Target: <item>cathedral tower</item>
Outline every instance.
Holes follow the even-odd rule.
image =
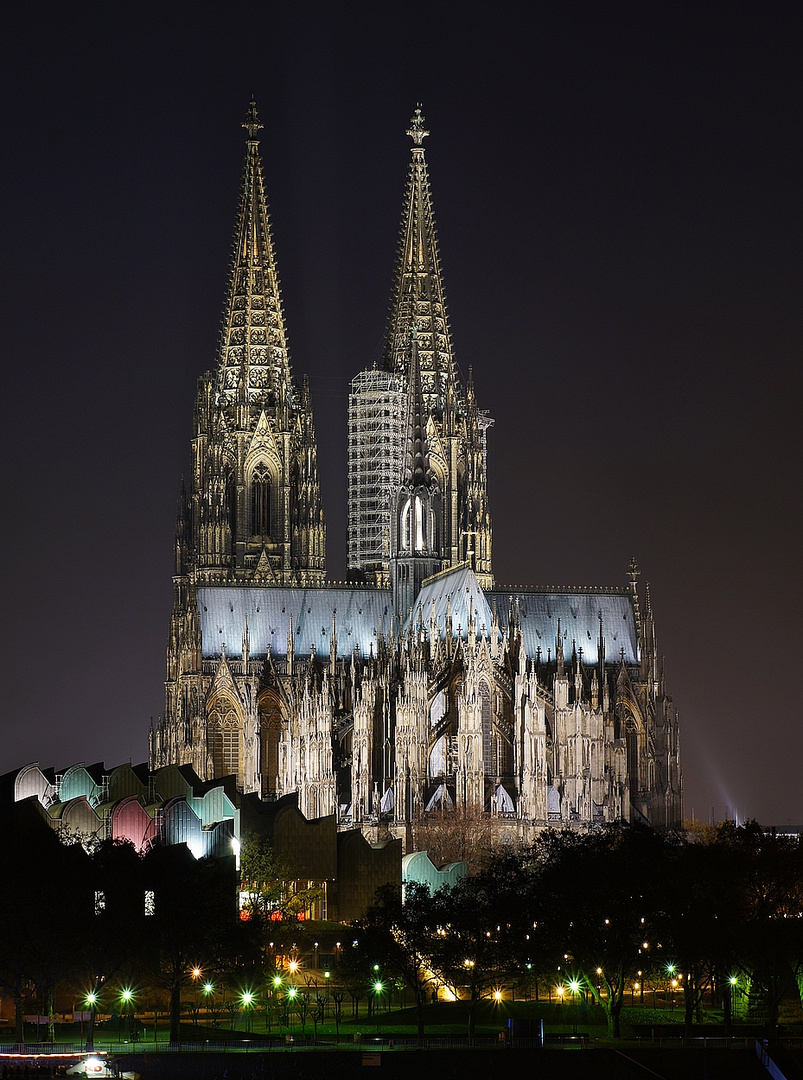
[[[174,599],[167,655],[166,712],[150,741],[152,764],[191,764],[203,779],[233,774],[244,791],[262,788],[267,759],[260,741],[261,718],[256,698],[255,674],[261,666],[250,661],[249,607],[244,610],[235,635],[222,636],[213,643],[213,662],[202,616],[211,606],[232,612],[243,587],[270,589],[317,586],[325,582],[325,528],[319,487],[315,433],[308,385],[297,386],[292,377],[282,303],[257,135],[262,127],[252,101],[244,125],[247,139],[229,282],[222,323],[217,369],[199,378],[194,417],[191,478],[188,487],[182,484],[175,540]],[[276,773],[275,748],[270,756]]]
[[[230,280],[223,318],[217,370],[200,378],[194,420],[192,482],[180,525],[180,574],[191,572],[195,583],[228,581],[310,585],[324,582],[325,532],[317,469],[317,453],[308,385],[298,388],[293,382],[257,133],[261,128],[253,101],[246,121],[247,147],[234,240]]]
[[[353,380],[349,414],[349,574],[376,584],[392,583],[395,608],[400,615],[425,576],[469,561],[483,587],[492,586],[490,518],[487,495],[487,429],[493,422],[477,408],[472,384],[463,386],[455,365],[423,139],[428,135],[421,109],[416,109],[407,133],[413,141],[405,195],[390,312],[381,371],[362,372]],[[365,504],[372,506],[372,541],[366,540]]]

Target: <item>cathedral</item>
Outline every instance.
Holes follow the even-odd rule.
[[[454,358],[424,144],[426,122],[417,108],[406,133],[412,141],[388,324],[381,363],[354,375],[348,407],[348,584],[328,584],[325,566],[325,533],[310,390],[292,373],[258,139],[261,127],[253,101],[245,123],[246,147],[231,269],[216,368],[199,379],[193,424],[191,477],[180,495],[175,544],[174,598],[168,638],[165,713],[150,731],[150,768],[188,764],[206,781],[233,775],[238,790],[271,802],[293,792],[306,818],[335,817],[339,829],[360,829],[369,841],[398,837],[410,848],[413,825],[431,815],[492,819],[504,839],[527,841],[549,824],[582,828],[623,819],[671,829],[682,822],[682,794],[678,723],[657,649],[649,586],[640,591],[635,561],[622,588],[509,588],[496,584],[492,568],[492,531],[487,484],[488,430],[494,422],[477,404],[472,377],[462,380]]]

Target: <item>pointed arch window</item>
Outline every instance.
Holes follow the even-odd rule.
[[[222,702],[210,713],[208,730],[209,746],[215,778],[231,775],[239,777],[240,761],[240,727],[238,715],[233,706],[227,702]]]
[[[434,515],[428,499],[416,493],[406,499],[402,507],[400,518],[400,550],[407,551],[423,552],[432,549],[434,545]]]
[[[414,546],[416,551],[423,551],[425,548],[425,535],[424,508],[421,496],[417,494],[414,499],[415,513],[415,533]]]
[[[265,464],[258,464],[251,477],[250,496],[251,522],[251,536],[267,538],[271,532],[271,483],[269,470]]]
[[[411,501],[408,497],[405,501],[402,509],[400,521],[400,549],[407,552],[411,547],[410,539],[411,533]]]

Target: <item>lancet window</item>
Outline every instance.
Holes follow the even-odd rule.
[[[251,517],[251,534],[255,537],[268,537],[271,532],[271,487],[270,474],[266,465],[260,464],[255,467],[252,475],[250,489]]]
[[[434,545],[434,516],[427,502],[418,493],[407,499],[402,508],[400,523],[400,549],[404,551],[415,551],[420,552],[432,549]]]
[[[210,714],[208,722],[209,748],[212,758],[215,777],[230,775],[239,776],[240,762],[240,728],[238,714],[229,702],[220,702]]]

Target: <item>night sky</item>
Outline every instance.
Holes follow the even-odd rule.
[[[241,123],[253,94],[265,126],[261,142],[295,376],[310,374],[327,523],[329,578],[345,574],[347,389],[351,376],[378,357],[385,327],[410,141],[403,133],[419,100],[432,135],[426,143],[456,357],[464,378],[472,366],[480,405],[495,418],[489,449],[495,576],[500,584],[623,585],[634,554],[651,589],[659,644],[681,723],[686,815],[803,824],[801,705],[801,348],[803,340],[801,9],[799,3],[237,3],[47,4],[34,2],[4,9],[0,70],[3,146],[2,193],[3,524],[1,773],[37,759],[43,766],[146,760],[148,722],[162,710],[176,499],[188,466],[195,379],[214,364],[245,145]]]

